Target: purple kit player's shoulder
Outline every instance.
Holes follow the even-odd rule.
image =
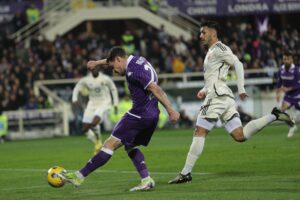
[[[128,68],[132,70],[140,70],[140,67],[148,63],[148,62],[144,57],[136,56],[130,56],[129,59],[130,59],[128,64]]]
[[[295,76],[297,80],[298,78],[298,84],[300,80],[300,66],[295,66]]]

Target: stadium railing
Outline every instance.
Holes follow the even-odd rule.
[[[48,80],[36,81],[34,84],[34,91],[37,96],[42,94],[45,95],[52,106],[48,109],[36,110],[22,110],[5,112],[9,118],[9,129],[12,139],[22,139],[43,137],[66,136],[70,134],[69,123],[72,117],[72,112],[70,104],[70,90],[67,98],[62,98],[54,88],[65,86],[67,86],[71,91],[78,79],[60,79],[58,80]],[[175,91],[172,95],[186,97],[183,93],[190,89],[194,91],[199,89],[204,85],[202,72],[198,72],[196,73],[164,74],[160,74],[159,78],[162,87],[168,91]],[[245,70],[245,77],[254,77],[245,79],[245,85],[250,87],[255,86],[259,87],[266,85],[274,85],[273,77],[270,76],[270,73],[275,73],[277,69],[261,69],[257,70]],[[257,115],[263,114],[263,110],[270,110],[269,106],[274,106],[270,101],[274,102],[274,90],[265,95],[258,95],[260,96],[251,95],[251,98],[256,98],[255,102],[259,102],[259,105],[253,107],[259,108]],[[124,77],[113,77],[113,80],[117,83],[124,83]],[[228,85],[232,86],[236,85],[236,80],[228,80]],[[260,98],[265,98],[269,99],[263,105]],[[264,77],[255,77],[256,74],[264,75]]]
[[[53,92],[43,85],[40,85],[37,81],[35,84],[35,93],[37,97],[41,94],[46,95],[51,105],[51,107],[47,109],[35,109],[29,110],[20,108],[19,110],[15,111],[6,111],[4,112],[8,117],[9,138],[13,140],[14,139],[25,139],[38,138],[58,136],[69,136],[69,125],[70,105],[65,101]]]
[[[55,38],[52,36],[48,36],[49,30],[56,25],[66,19],[70,16],[76,12],[81,10],[88,9],[101,8],[106,7],[106,11],[109,8],[122,6],[122,7],[130,9],[134,7],[138,8],[145,9],[145,11],[150,11],[149,6],[145,2],[145,0],[123,1],[122,0],[116,1],[108,1],[105,3],[93,2],[93,6],[89,6],[91,1],[87,0],[80,0],[76,1],[66,0],[55,0],[53,1],[45,1],[49,3],[45,4],[45,5],[40,17],[36,22],[29,24],[25,26],[11,35],[11,39],[12,39],[17,43],[23,45],[28,46],[30,39],[43,35],[49,38],[48,39],[52,40]],[[200,23],[196,20],[181,12],[176,9],[169,6],[165,6],[160,9],[155,14],[161,21],[166,20],[166,22],[170,23],[179,29],[183,31],[181,34],[188,38],[190,37],[190,33],[197,34],[199,30]],[[89,12],[83,14],[82,17],[83,19],[87,19]],[[173,32],[170,26],[166,26],[166,31],[170,29],[169,33],[174,33]],[[157,29],[162,23],[157,23]],[[56,32],[53,35],[61,34]],[[128,12],[133,12],[129,10]],[[77,1],[78,5],[76,3]]]

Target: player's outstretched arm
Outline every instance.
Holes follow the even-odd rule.
[[[102,59],[100,60],[95,60],[97,61],[93,60],[89,61],[88,60],[87,67],[89,70],[93,70],[97,65],[107,65],[107,60],[106,59]]]
[[[83,83],[83,79],[81,79],[75,86],[72,92],[72,102],[77,102],[78,100],[78,98],[80,87],[82,87]]]
[[[165,108],[169,115],[169,117],[170,121],[174,123],[177,122],[180,116],[179,112],[175,111],[165,93],[161,88],[161,87],[156,84],[157,83],[152,82],[152,84],[151,82],[147,88],[147,90],[151,91],[152,93]]]

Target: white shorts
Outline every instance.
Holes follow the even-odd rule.
[[[211,99],[207,98],[204,100],[203,105],[202,105],[198,115],[196,125],[199,126],[206,128],[207,130],[211,130],[214,126],[217,120],[221,119],[222,122],[226,122],[230,120],[233,116],[238,115],[235,104],[235,100],[230,97],[224,96],[220,97],[211,98]]]
[[[101,120],[100,123],[102,122],[106,112],[111,109],[111,105],[109,104],[100,104],[88,103],[88,104],[84,112],[83,118],[82,121],[84,123],[92,123],[93,119],[95,116],[99,116]]]

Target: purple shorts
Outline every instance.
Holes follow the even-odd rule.
[[[286,102],[292,106],[293,106],[298,110],[300,110],[300,99],[290,97],[286,96],[285,95],[283,101]]]
[[[114,128],[111,135],[121,140],[122,144],[125,146],[135,146],[142,145],[147,146],[150,141],[151,138],[157,125],[159,118],[158,116],[153,118],[139,118],[132,116],[127,113],[126,113]]]

